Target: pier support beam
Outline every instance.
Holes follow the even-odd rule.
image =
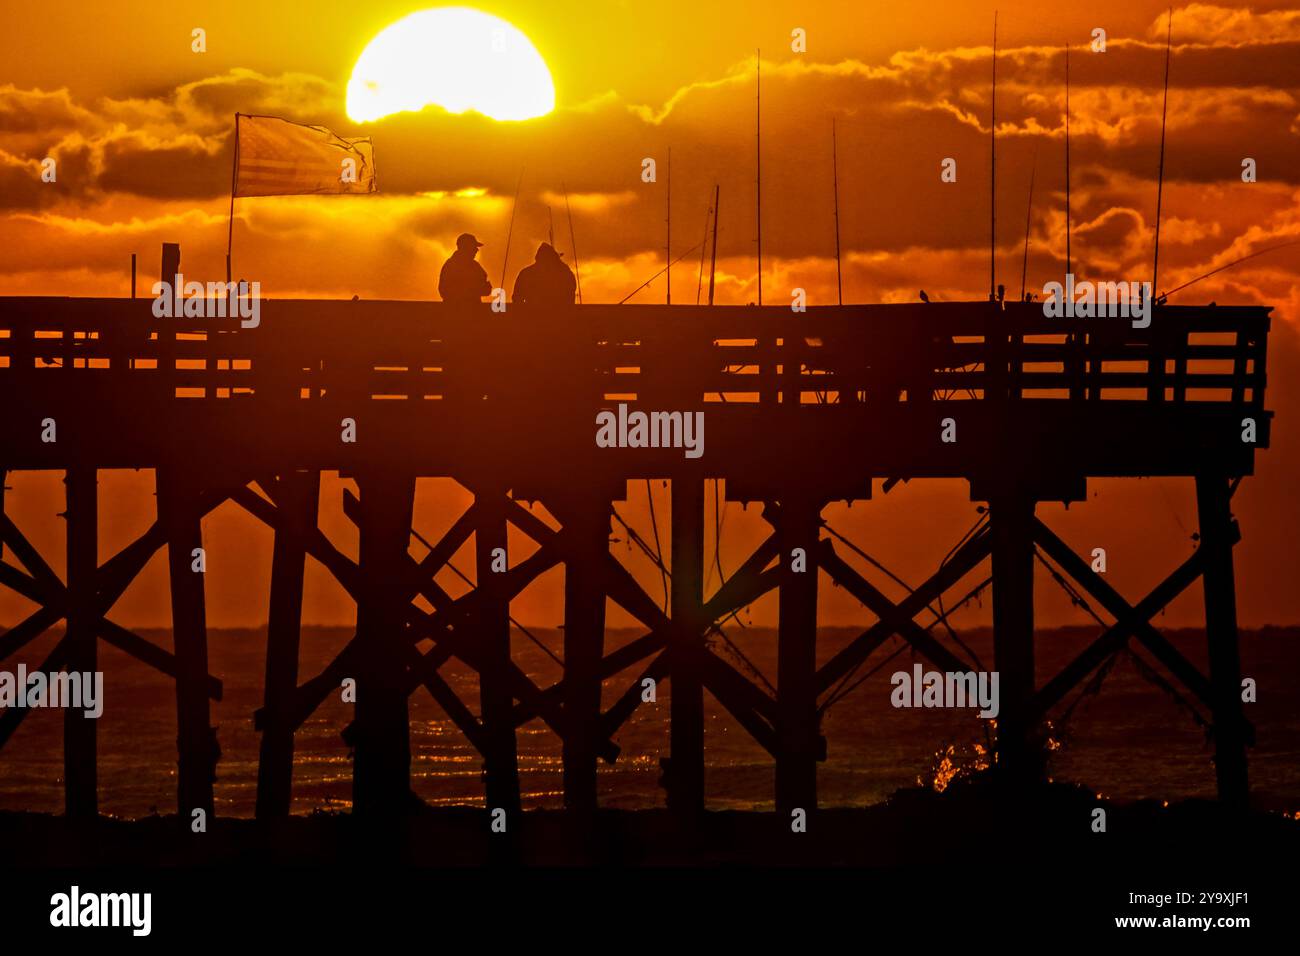
[[[564,609],[564,722],[567,733],[563,746],[564,805],[569,810],[588,814],[597,810],[597,746],[600,723],[602,682],[600,668],[603,655],[606,601],[606,590],[601,585],[604,563],[608,555],[611,513],[607,502],[586,500],[575,502],[559,515],[572,542],[565,564]]]
[[[1241,697],[1241,672],[1238,639],[1232,546],[1234,541],[1228,480],[1221,476],[1199,475],[1196,481],[1201,550],[1205,552],[1203,582],[1214,728],[1216,777],[1220,801],[1244,809],[1248,803],[1248,780],[1245,725]]]
[[[678,626],[668,650],[670,682],[670,757],[667,770],[668,805],[675,812],[688,817],[704,810],[704,719],[702,679],[695,661],[697,656],[686,642],[699,645],[702,623],[704,552],[704,480],[692,477],[673,478],[671,492],[671,620]]]
[[[511,641],[509,597],[503,590],[505,560],[496,556],[508,554],[506,507],[507,488],[495,483],[477,484],[475,506],[479,516],[475,529],[477,589],[486,597],[479,607],[476,625],[476,640],[481,648],[483,666],[479,674],[481,715],[483,729],[486,802],[489,810],[502,808],[513,818],[521,806],[517,746],[513,708],[514,702],[505,673],[511,662]]]
[[[97,625],[95,577],[98,545],[97,534],[98,519],[97,472],[93,467],[69,468],[66,477],[67,565],[68,602],[65,670],[70,674],[81,674],[83,681],[97,671]],[[98,813],[97,790],[97,720],[85,716],[84,708],[69,706],[64,711],[64,763],[65,813],[70,818],[95,818]]]
[[[194,570],[202,548],[200,486],[198,477],[173,466],[158,469],[157,488],[159,518],[167,537],[176,679],[178,768],[177,778],[178,812],[187,825],[195,809],[202,809],[209,824],[213,816],[213,785],[219,753],[215,729],[210,725],[204,572]]]
[[[356,660],[356,738],[353,788],[354,812],[377,820],[407,811],[410,805],[410,749],[408,697],[400,652],[405,605],[409,602],[409,588],[402,583],[407,570],[415,488],[415,477],[381,470],[357,476],[360,489],[360,568],[361,592],[357,612],[358,637],[365,648]]]
[[[784,499],[778,522],[780,546],[778,557],[779,581],[779,614],[776,734],[778,749],[776,757],[776,802],[778,813],[787,816],[796,808],[811,813],[817,805],[816,767],[821,748],[817,709],[816,642],[820,506],[805,496]]]
[[[1038,779],[1042,772],[1041,757],[1032,739],[1031,713],[1035,687],[1033,562],[1034,498],[1014,492],[990,501],[990,527],[992,539],[994,666],[999,675],[1000,710],[998,719],[997,746],[998,769],[1003,778],[1015,783],[1028,783]]]
[[[286,818],[291,810],[295,723],[290,709],[297,689],[307,537],[317,524],[320,472],[296,471],[286,473],[275,484],[275,503],[285,522],[275,533],[271,572],[264,695],[266,722],[261,741],[255,814],[258,819]]]

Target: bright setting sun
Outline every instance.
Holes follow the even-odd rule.
[[[432,103],[452,113],[475,111],[496,120],[523,120],[545,115],[555,107],[555,91],[548,67],[527,36],[506,21],[467,7],[444,7],[414,13],[385,28],[368,45],[356,63],[347,87],[347,113],[355,121],[372,121],[397,112],[417,111]]]

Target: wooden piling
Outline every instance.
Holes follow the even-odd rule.
[[[291,706],[297,686],[307,536],[316,528],[321,474],[315,471],[294,471],[285,473],[276,484],[275,503],[285,522],[275,532],[272,560],[264,689],[265,725],[260,747],[255,816],[259,819],[287,818],[291,809],[295,726]]]
[[[682,815],[698,814],[704,810],[704,719],[702,683],[694,652],[701,642],[704,558],[704,479],[678,476],[672,482],[671,517],[671,619],[681,630],[676,632],[669,647],[670,699],[670,757],[667,776],[669,808]]]
[[[1196,482],[1201,551],[1205,551],[1203,581],[1206,627],[1213,708],[1216,778],[1220,800],[1233,807],[1245,808],[1249,798],[1245,730],[1241,694],[1241,670],[1238,641],[1234,572],[1232,551],[1233,541],[1229,483],[1225,476],[1203,474],[1196,477]]]
[[[481,648],[484,665],[479,677],[484,746],[485,791],[488,809],[505,809],[510,817],[521,808],[517,745],[513,708],[514,701],[505,672],[511,661],[511,642],[509,598],[500,585],[505,575],[494,570],[495,554],[509,554],[505,506],[508,489],[499,483],[489,482],[477,485],[475,506],[480,517],[475,527],[476,568],[477,589],[486,597],[479,607],[475,638]]]
[[[410,762],[409,713],[399,642],[402,638],[403,606],[409,598],[401,580],[406,569],[412,523],[415,476],[386,470],[360,474],[360,549],[361,595],[357,611],[357,631],[365,648],[356,663],[356,737],[353,792],[355,813],[377,819],[406,811],[410,805]]]
[[[160,281],[171,287],[173,319],[160,319],[157,340],[157,385],[163,401],[170,403],[175,396],[175,383],[177,363],[176,328],[182,306],[181,290],[173,287],[180,270],[181,249],[179,243],[162,243]]]
[[[67,536],[67,578],[68,602],[65,670],[70,674],[80,674],[83,688],[98,669],[94,577],[97,566],[98,528],[97,471],[92,467],[69,468],[65,477]],[[94,818],[98,814],[97,791],[97,720],[86,716],[83,706],[67,706],[64,711],[64,767],[65,813],[70,818]]]
[[[597,807],[596,747],[600,713],[602,682],[600,672],[604,641],[606,593],[600,585],[601,567],[608,556],[611,512],[607,503],[588,500],[576,502],[562,514],[566,533],[571,536],[571,546],[565,566],[564,605],[565,632],[564,637],[564,727],[567,735],[563,745],[564,803],[567,810],[591,814]]]
[[[997,733],[997,758],[999,771],[1006,779],[1019,783],[1037,779],[1041,766],[1030,739],[1029,713],[1035,689],[1034,659],[1033,526],[1035,503],[1033,498],[1020,493],[1009,493],[990,501],[990,528],[993,536],[992,547],[994,666],[999,675],[999,709]]]
[[[210,720],[207,679],[208,667],[204,574],[195,570],[196,552],[202,548],[201,522],[198,503],[201,486],[196,476],[172,466],[157,469],[158,518],[166,531],[176,674],[178,768],[177,777],[178,811],[188,825],[194,810],[203,810],[209,823],[213,815],[213,785],[219,750]]]
[[[801,493],[784,500],[778,522],[781,545],[778,556],[779,586],[776,735],[778,747],[776,758],[776,802],[778,813],[786,818],[796,808],[811,814],[817,805],[816,765],[820,749],[817,708],[816,645],[818,570],[819,505]],[[796,548],[802,552],[802,559],[796,559]]]

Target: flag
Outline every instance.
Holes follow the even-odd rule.
[[[351,140],[341,137],[324,127],[298,124],[277,117],[236,114],[236,155],[233,197],[313,194],[365,194],[377,191],[372,143],[369,137]]]

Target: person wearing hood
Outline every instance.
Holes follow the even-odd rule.
[[[522,270],[516,280],[513,299],[514,304],[534,304],[571,305],[575,302],[576,280],[573,273],[562,260],[563,254],[556,251],[549,242],[542,242],[537,250],[534,263]]]

